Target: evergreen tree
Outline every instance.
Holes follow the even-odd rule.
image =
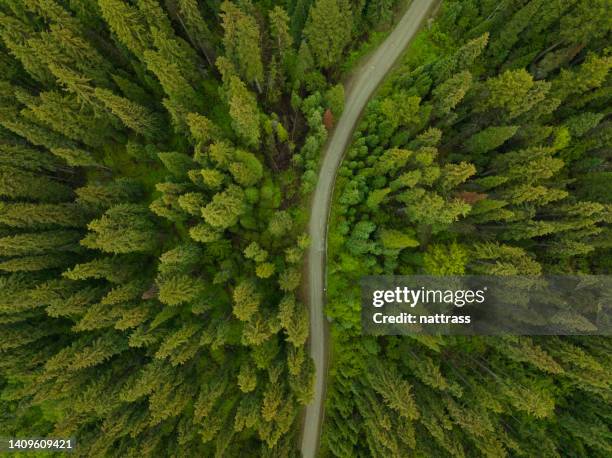
[[[112,207],[103,214],[101,218],[91,221],[88,225],[89,232],[81,242],[86,247],[99,249],[105,252],[114,253],[146,252],[154,250],[158,244],[158,234],[155,227],[148,214],[146,207],[134,204],[120,204]]]
[[[46,202],[59,202],[69,200],[72,194],[71,188],[49,177],[42,175],[36,175],[30,172],[24,171],[8,166],[0,166],[0,196],[4,196],[14,198],[23,198]]]
[[[113,115],[117,116],[122,121],[125,126],[146,137],[153,138],[159,131],[159,119],[151,112],[147,108],[120,96],[115,95],[111,91],[100,88],[95,89],[95,95]]]
[[[247,146],[258,147],[260,140],[260,133],[259,110],[257,106],[257,102],[253,94],[249,92],[244,83],[238,77],[232,76],[229,83],[228,90],[228,96],[229,110],[232,121],[232,126],[239,137]]]
[[[352,14],[351,9],[348,3],[342,0],[316,0],[311,8],[306,25],[304,29],[304,35],[315,58],[318,68],[328,69],[338,62],[343,52],[351,37],[352,23]]]
[[[223,43],[226,52],[226,56],[232,61],[236,68],[240,77],[246,82],[255,84],[261,93],[260,85],[263,81],[263,67],[261,57],[261,41],[259,27],[254,18],[241,10],[238,6],[228,1],[224,1],[221,5],[222,19],[222,24],[224,31]]]

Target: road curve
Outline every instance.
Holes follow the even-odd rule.
[[[309,302],[310,328],[310,355],[314,361],[316,372],[313,400],[306,407],[301,440],[301,451],[303,458],[315,458],[318,449],[323,418],[327,370],[327,329],[323,310],[325,299],[327,230],[333,191],[336,174],[352,136],[355,127],[369,99],[413,37],[433,6],[437,4],[437,0],[414,0],[392,32],[373,54],[361,65],[346,91],[344,110],[325,147],[317,184],[312,201],[308,231],[311,242],[307,255],[307,286],[306,295]]]

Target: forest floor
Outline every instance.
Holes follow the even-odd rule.
[[[309,353],[314,362],[316,373],[313,399],[306,407],[301,437],[301,450],[303,458],[315,458],[319,446],[321,429],[323,421],[328,361],[328,331],[324,311],[326,291],[326,255],[328,223],[336,175],[355,128],[369,100],[384,78],[390,71],[428,16],[438,4],[439,0],[414,0],[392,32],[380,46],[355,71],[346,86],[345,108],[323,150],[322,161],[316,188],[313,194],[308,231],[310,239],[310,246],[307,256],[307,276],[306,299],[308,304],[310,317],[310,330]]]

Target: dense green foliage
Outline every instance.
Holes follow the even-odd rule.
[[[487,456],[605,457],[611,454],[611,339],[604,337],[360,337],[358,280],[362,275],[426,273],[431,275],[577,273],[610,273],[612,257],[610,154],[611,58],[609,44],[611,25],[608,2],[571,0],[559,2],[536,0],[506,1],[445,1],[438,19],[416,39],[407,57],[370,104],[338,175],[329,246],[330,268],[328,314],[332,319],[333,356],[324,431],[325,454],[338,457]]]
[[[308,314],[300,299],[308,196],[315,185],[320,150],[343,107],[344,89],[337,82],[345,56],[391,17],[396,0],[195,1],[191,0],[0,0],[0,437],[75,437],[78,456],[296,456],[301,408],[310,400],[314,372],[306,351]],[[607,0],[447,0],[437,20],[417,38],[409,54],[369,106],[338,177],[330,242],[329,317],[333,319],[334,348],[322,449],[328,456],[611,456],[610,339],[593,337],[503,338],[359,337],[358,279],[365,274],[469,274],[609,273],[611,268],[610,75],[610,14]]]
[[[302,232],[305,221],[302,205],[314,184],[319,150],[328,133],[323,124],[324,110],[340,114],[343,88],[332,84],[345,51],[364,36],[363,28],[388,20],[393,1],[360,2],[351,6],[339,0],[252,2],[176,0],[4,0],[0,2],[0,392],[0,432],[3,437],[76,437],[78,456],[294,456],[301,407],[310,399],[313,367],[303,348],[308,335],[308,313],[298,298],[303,254],[309,242]]]

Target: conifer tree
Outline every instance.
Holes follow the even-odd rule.
[[[4,196],[14,198],[20,198],[31,199],[44,202],[59,202],[68,200],[72,194],[71,188],[51,178],[45,176],[37,175],[8,166],[0,166],[0,196]]]
[[[231,76],[228,88],[228,98],[229,110],[232,121],[232,125],[241,140],[248,146],[257,147],[260,141],[260,133],[259,110],[257,106],[257,102],[253,94],[249,92],[244,83],[237,76]]]
[[[233,63],[240,77],[245,81],[256,85],[260,93],[262,91],[260,86],[263,81],[263,67],[261,57],[261,41],[259,27],[254,18],[247,13],[243,12],[238,6],[228,1],[224,1],[221,5],[222,16],[222,24],[224,31],[223,44],[225,48],[226,55]]]
[[[352,23],[352,12],[348,3],[342,0],[316,0],[311,8],[306,25],[304,29],[304,35],[308,43],[314,57],[319,68],[326,69],[331,67],[338,62],[343,52],[351,37]]]
[[[235,288],[233,292],[233,299],[234,303],[233,308],[233,313],[240,321],[249,321],[257,311],[260,304],[260,296],[257,290],[255,283],[249,280],[242,280]]]
[[[112,207],[103,214],[101,218],[91,221],[88,225],[89,232],[81,242],[85,247],[99,249],[105,252],[120,254],[120,253],[141,252],[151,251],[157,247],[158,241],[158,234],[154,225],[149,216],[146,208],[136,204],[120,204]]]
[[[152,138],[160,131],[159,126],[159,120],[155,114],[151,112],[145,107],[120,96],[115,95],[111,91],[100,88],[95,89],[95,95],[113,115],[117,116],[122,121],[125,126],[146,137]]]
[[[137,9],[120,0],[99,0],[98,3],[102,14],[105,20],[114,34],[116,34],[122,44],[128,48],[134,55],[141,56],[145,50],[150,49],[152,40],[144,18],[141,12]]]

